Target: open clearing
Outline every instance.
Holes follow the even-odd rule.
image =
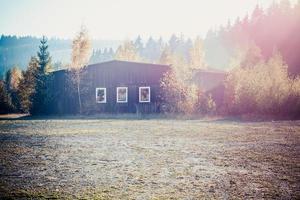
[[[214,121],[208,122],[196,120],[75,120],[16,120],[0,121],[0,198],[27,199],[59,198],[110,199],[237,199],[247,199],[251,198],[260,199],[300,199],[300,121],[288,122],[263,122],[247,123],[227,121]]]

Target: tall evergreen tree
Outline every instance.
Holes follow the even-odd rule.
[[[9,95],[5,84],[3,80],[2,82],[0,79],[0,114],[6,114],[12,111],[12,106],[11,99]]]
[[[159,60],[161,53],[161,47],[159,43],[151,37],[150,37],[147,42],[146,45],[144,52],[144,56],[148,61],[154,63],[158,61],[156,60]]]
[[[141,56],[142,56],[144,48],[141,36],[139,35],[136,39],[134,43],[134,45],[140,57]]]
[[[51,60],[50,54],[48,50],[47,40],[45,36],[43,36],[40,42],[39,50],[38,54],[37,52],[39,62],[40,70],[42,74],[47,74],[50,70],[51,64],[50,66]]]
[[[178,47],[180,42],[179,43],[179,39],[174,33],[170,38],[168,43],[171,51],[174,52],[175,52],[177,47]]]
[[[45,36],[44,35],[40,42],[39,51],[37,54],[38,56],[38,65],[39,63],[38,71],[36,75],[35,92],[32,99],[32,106],[30,112],[30,113],[34,115],[37,114],[45,114],[47,111],[47,105],[51,98],[51,94],[49,91],[48,85],[51,79],[52,78],[48,75],[51,69],[51,59],[50,54],[48,50],[47,40]]]

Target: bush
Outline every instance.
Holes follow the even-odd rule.
[[[166,104],[168,109],[166,111],[171,113],[175,113],[192,114],[195,112],[200,92],[199,88],[192,84],[186,84],[185,82],[178,78],[174,71],[171,71],[166,73],[161,81],[162,94],[162,98],[165,103]]]
[[[275,53],[267,62],[259,62],[250,68],[246,67],[246,68],[239,67],[231,71],[226,81],[225,88],[225,102],[227,113],[234,114],[247,114],[254,113],[266,115],[287,116],[292,117],[299,116],[300,106],[300,78],[292,78],[288,76],[288,67],[283,61],[279,53]]]
[[[215,114],[216,110],[216,105],[210,94],[208,95],[203,92],[200,87],[196,85],[191,82],[185,82],[178,78],[175,73],[171,71],[166,73],[163,78],[161,82],[161,86],[163,94],[162,97],[165,103],[165,107],[164,111],[171,113],[178,113],[187,115],[198,114],[206,115],[207,114],[211,114],[209,115]]]

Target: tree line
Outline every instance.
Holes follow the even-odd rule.
[[[205,39],[197,38],[193,40],[173,35],[167,43],[163,43],[161,39],[155,42],[151,37],[145,46],[139,37],[134,41],[126,41],[116,50],[116,58],[123,60],[144,61],[171,65],[172,70],[164,76],[161,84],[164,91],[164,98],[167,103],[169,111],[174,112],[188,114],[217,112],[223,115],[257,114],[286,117],[300,117],[300,83],[299,79],[300,67],[300,60],[296,52],[300,50],[300,39],[297,35],[300,30],[300,0],[293,7],[288,0],[283,0],[279,2],[274,2],[268,9],[264,10],[257,6],[250,17],[246,15],[242,20],[238,18],[233,25],[229,22],[227,26],[215,31],[209,31]],[[208,68],[221,68],[228,70],[228,75],[224,83],[225,91],[224,101],[217,109],[213,99],[194,83],[193,79],[197,70]],[[158,56],[149,58],[143,53],[149,51],[149,46],[156,50]]]
[[[48,85],[51,80],[51,74],[50,76],[51,66],[51,59],[50,55],[48,51],[47,39],[43,37],[40,42],[39,50],[36,56],[31,57],[28,65],[27,70],[23,71],[16,67],[13,68],[6,72],[5,81],[0,81],[0,113],[23,112],[23,113],[40,114],[45,113],[48,101],[51,99],[50,93],[46,91],[48,91]]]
[[[263,59],[268,60],[272,55],[275,48],[282,54],[283,58],[288,65],[288,70],[291,75],[298,75],[300,72],[300,62],[296,53],[300,51],[300,40],[298,36],[300,29],[300,1],[292,6],[289,0],[282,0],[280,1],[274,1],[272,5],[266,9],[256,6],[252,13],[242,18],[238,18],[233,22],[228,21],[227,26],[221,26],[217,29],[212,29],[208,31],[204,39],[201,41],[206,63],[212,68],[227,70],[231,69],[232,56],[242,51],[246,51],[249,47],[254,44],[260,49],[260,53]],[[139,35],[135,40],[130,41],[126,41],[117,49],[116,54],[117,58],[126,60],[131,59],[155,63],[159,63],[163,53],[169,51],[181,56],[187,63],[190,58],[190,49],[193,45],[193,39],[184,37],[184,35],[177,35],[173,34],[166,42],[161,38],[156,40],[150,37],[145,43]],[[126,59],[126,53],[129,54]]]
[[[49,52],[47,40],[44,35],[40,41],[39,49],[36,56],[32,56],[29,62],[26,70],[22,71],[17,67],[13,67],[12,69],[8,70],[5,76],[5,80],[0,81],[0,113],[29,113],[32,115],[43,115],[51,113],[51,104],[55,98],[56,93],[51,87],[53,80],[53,68],[52,59]],[[74,94],[78,97],[79,109],[79,113],[81,113],[81,81],[83,69],[88,63],[90,57],[91,43],[86,30],[83,26],[80,31],[73,41],[72,46],[71,63],[68,67],[68,76],[67,85],[70,94]]]
[[[0,35],[0,79],[3,80],[5,75],[8,70],[16,66],[22,70],[26,70],[29,61],[31,57],[36,54],[36,49],[38,48],[41,38],[33,36],[22,36],[4,35]],[[48,38],[49,51],[52,56],[52,66],[53,70],[57,70],[65,68],[70,64],[72,47],[72,39]],[[117,48],[120,43],[118,40],[92,40],[92,48],[96,51],[102,49],[103,53],[105,51],[105,47],[110,47],[114,50]],[[106,59],[111,59],[108,54],[104,54],[99,57]],[[106,49],[110,54],[110,48]],[[99,54],[96,55],[98,60]]]

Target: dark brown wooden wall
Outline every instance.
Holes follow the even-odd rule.
[[[106,113],[132,113],[139,112],[146,113],[159,112],[160,100],[159,96],[160,92],[160,81],[163,75],[169,68],[168,66],[120,61],[119,61],[112,61],[108,62],[88,66],[84,72],[83,72],[81,84],[82,89],[81,93],[83,108],[83,112],[87,114]],[[78,112],[78,100],[76,94],[71,94],[68,85],[68,75],[67,71],[62,70],[54,73],[54,90],[56,94],[52,106],[53,113],[62,114],[72,114]],[[149,86],[151,89],[151,103],[139,103],[139,88],[144,86]],[[116,98],[116,87],[128,87],[128,103],[117,103]],[[106,88],[106,103],[96,103],[96,88]]]

